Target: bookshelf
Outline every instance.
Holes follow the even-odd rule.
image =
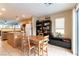
[[[37,20],[36,23],[36,35],[39,35],[41,32],[43,35],[44,36],[49,35],[51,32],[51,21],[49,20],[43,20],[41,21]]]

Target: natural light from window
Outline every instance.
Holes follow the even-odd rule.
[[[56,18],[55,21],[55,35],[58,37],[64,37],[64,30],[65,26],[64,28],[65,24],[64,26],[65,22],[65,18]]]

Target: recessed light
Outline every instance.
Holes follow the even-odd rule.
[[[1,15],[2,15],[1,11],[0,14]]]
[[[16,18],[16,20],[19,20],[20,19],[17,15]]]
[[[6,11],[6,9],[5,8],[1,8],[1,11]]]
[[[23,13],[22,17],[25,18],[25,15]]]
[[[18,18],[15,19],[18,20],[19,20],[19,16]]]

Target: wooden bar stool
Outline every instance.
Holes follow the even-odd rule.
[[[29,37],[25,37],[22,41],[22,49],[24,53],[24,55],[27,53],[29,57],[32,53],[31,52],[33,48],[34,50],[34,45],[30,43],[30,38]]]
[[[48,36],[45,36],[43,41],[42,48],[42,54],[44,55],[48,55]]]
[[[35,49],[35,55],[42,56],[42,48],[41,50],[43,41],[43,36],[36,36],[39,38],[34,39],[39,41],[35,41],[33,42],[35,46],[34,51]]]

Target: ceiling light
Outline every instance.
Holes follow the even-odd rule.
[[[1,11],[0,14],[1,15],[2,15]]]
[[[1,11],[6,11],[6,9],[5,8],[1,8]]]
[[[23,13],[22,17],[25,18],[25,15]]]
[[[16,20],[19,20],[20,19],[17,15],[16,18]]]
[[[53,3],[44,3],[45,6],[49,6],[54,4]]]
[[[19,20],[19,16],[18,18],[15,19],[18,20]]]

